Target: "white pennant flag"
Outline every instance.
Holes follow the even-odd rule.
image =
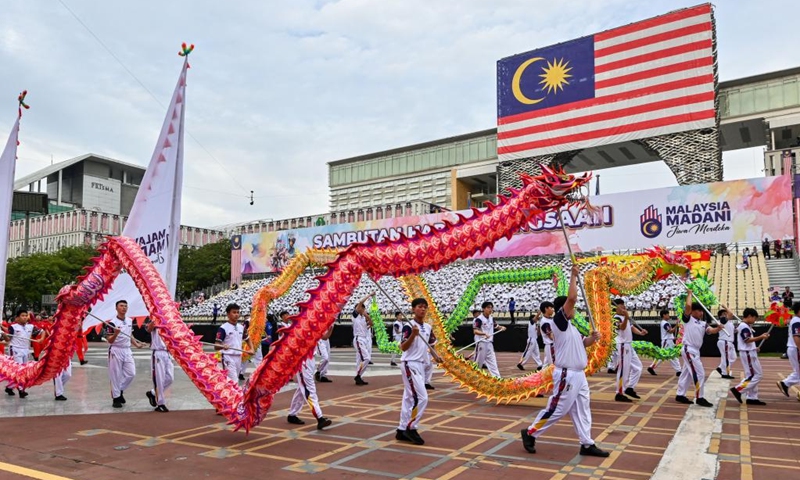
[[[6,145],[0,158],[0,317],[5,309],[4,304],[4,298],[6,283],[6,270],[9,240],[13,189],[17,149],[19,126],[21,113],[17,118],[7,141]]]
[[[188,59],[183,65],[156,147],[137,194],[122,235],[135,239],[154,264],[174,297],[176,288],[180,228],[183,169],[183,148],[186,76],[188,67]],[[131,317],[144,317],[148,315],[145,304],[132,279],[128,274],[123,273],[115,281],[103,300],[92,307],[92,316],[86,316],[82,329],[86,331],[101,323],[99,319],[107,321],[116,316],[115,303],[120,300],[126,300],[129,308],[127,315]]]

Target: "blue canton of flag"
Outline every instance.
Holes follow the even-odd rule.
[[[552,107],[595,97],[594,36],[586,37],[506,58],[498,61],[498,118]]]

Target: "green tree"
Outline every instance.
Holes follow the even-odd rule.
[[[223,239],[216,243],[208,244],[197,249],[182,248],[179,253],[177,293],[177,298],[184,298],[196,291],[204,289],[223,282],[228,282],[230,278],[231,248],[229,239]]]
[[[40,253],[13,259],[8,262],[5,295],[5,303],[9,305],[26,306],[30,308],[40,308],[42,295],[55,295],[62,287],[75,281],[77,277],[84,273],[83,267],[91,265],[91,258],[97,255],[96,250],[90,247],[82,246],[65,248],[55,253],[47,254]]]

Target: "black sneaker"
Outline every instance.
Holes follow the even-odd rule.
[[[355,384],[360,386],[367,385],[368,385],[368,382],[364,381],[361,377],[360,375],[355,377],[354,376]]]
[[[415,429],[408,429],[407,431],[406,429],[404,434],[410,441],[416,445],[424,445],[424,441]]]
[[[524,371],[525,369],[521,363],[519,363],[516,365],[519,370]]]
[[[615,396],[615,401],[620,402],[628,403],[632,403],[632,400],[623,394],[617,393]]]
[[[321,430],[331,425],[332,421],[329,419],[325,417],[320,417],[317,422],[317,430]]]
[[[682,373],[681,371],[677,371],[675,376],[678,377],[679,377],[683,374]]]
[[[169,409],[164,405],[158,405],[153,411],[165,413],[169,412]]]
[[[648,373],[654,376],[658,375],[657,374],[653,367],[648,367],[647,369]]]
[[[722,375],[721,378],[726,379],[734,379],[735,377],[731,375]]]
[[[757,399],[747,399],[746,402],[747,405],[753,405],[762,406],[766,405],[766,403]]]
[[[238,376],[238,380],[243,381],[245,379],[243,374],[239,374]]]
[[[782,381],[778,381],[777,384],[778,387],[781,391],[786,397],[789,397],[789,387]],[[8,393],[9,389],[7,387],[6,392]],[[11,394],[9,395],[13,395],[13,390]]]
[[[10,396],[15,396],[16,394],[12,388],[6,387],[5,389],[5,393]]]
[[[395,439],[399,441],[411,442],[411,440],[405,436],[405,430],[403,430],[397,429]]]
[[[368,363],[370,365],[374,365],[373,361],[370,360]]]
[[[19,397],[21,398],[25,398],[29,395],[28,392],[24,391],[25,390],[20,390],[19,393]]]
[[[541,371],[542,370],[543,366],[538,366],[536,370],[539,371]]]
[[[723,375],[722,371],[720,367],[718,367],[715,369],[720,376],[724,376]]]
[[[595,444],[587,446],[582,445],[580,449],[580,455],[585,456],[592,456],[606,458],[604,457],[609,457],[610,453],[602,450],[598,448]]]
[[[398,366],[396,362],[392,361],[391,363],[390,361],[390,366],[396,366],[394,367]]]
[[[122,390],[118,398],[119,402],[123,404],[127,403],[126,402],[126,398],[125,400]]]
[[[67,398],[63,395],[57,395],[59,396],[55,396],[55,401],[67,401]]]
[[[320,383],[332,383],[332,380],[325,376],[321,376],[319,380]]]
[[[291,424],[300,425],[304,425],[305,423],[306,422],[294,415],[290,415],[288,416],[287,417],[287,422]]]
[[[713,407],[713,404],[709,402],[704,398],[700,397],[702,398],[698,398],[695,400],[695,404],[704,407]]]
[[[612,368],[607,369],[607,371],[608,374],[614,374],[614,376],[617,372],[617,370]]]
[[[529,453],[534,454],[536,453],[535,445],[536,439],[528,433],[527,429],[521,429],[521,436],[524,449]]]
[[[150,391],[148,390],[146,393],[147,399],[148,397],[149,402],[152,407],[156,407],[157,405],[156,398],[154,394]]]
[[[742,404],[742,396],[740,392],[734,387],[729,390],[739,403]]]
[[[122,408],[123,406],[123,404],[118,400],[120,399],[116,398],[114,400],[113,398],[112,407],[115,408]]]
[[[428,383],[425,384],[425,389],[428,390],[435,390],[435,387]]]
[[[319,371],[318,371],[314,373],[314,378],[316,381],[320,381],[321,376]]]
[[[84,365],[90,363],[86,360],[81,360],[80,363],[80,365]]]
[[[634,388],[627,388],[624,393],[629,397],[635,398],[636,399],[640,399],[640,396],[632,389]]]
[[[675,397],[675,401],[679,403],[686,404],[692,404],[695,402],[693,402],[686,397],[682,395],[678,395]]]

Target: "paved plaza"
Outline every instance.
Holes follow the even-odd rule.
[[[532,399],[518,405],[494,405],[464,392],[437,371],[430,403],[419,429],[427,444],[418,447],[394,440],[402,389],[398,368],[389,367],[388,355],[378,354],[364,378],[371,384],[360,388],[353,384],[353,350],[334,349],[330,384],[317,384],[322,408],[334,423],[326,431],[317,431],[307,408],[299,415],[309,423],[302,426],[288,425],[285,418],[294,383],[283,388],[266,420],[248,434],[230,431],[179,369],[168,399],[169,413],[154,413],[143,393],[151,386],[148,351],[136,352],[137,378],[125,395],[128,402],[122,411],[111,408],[104,347],[92,346],[88,365],[73,367],[73,377],[66,390],[67,402],[54,402],[51,385],[35,386],[27,399],[0,397],[0,478],[19,479],[213,478],[440,479],[542,478],[549,479],[715,478],[722,479],[779,479],[800,477],[800,402],[794,397],[786,399],[775,386],[775,380],[789,372],[789,362],[778,358],[763,358],[766,375],[760,392],[767,407],[744,407],[726,393],[730,383],[711,372],[706,395],[716,406],[711,409],[674,403],[675,378],[666,364],[655,377],[645,373],[637,389],[643,399],[632,404],[613,402],[613,377],[604,373],[589,378],[592,394],[593,434],[599,446],[612,452],[610,458],[581,458],[571,423],[565,419],[539,439],[535,456],[523,451],[518,432],[530,423],[547,398]],[[516,354],[499,353],[502,375],[517,375]],[[719,361],[709,357],[704,362],[709,373]],[[711,476],[705,476],[702,469],[711,468]]]

